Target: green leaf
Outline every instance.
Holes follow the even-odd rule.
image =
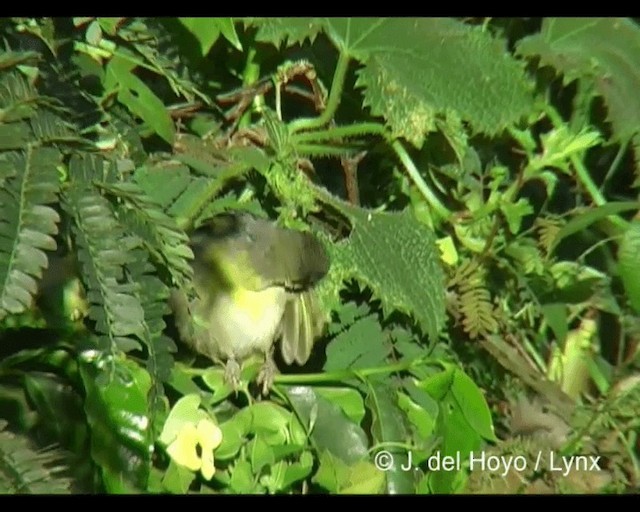
[[[549,250],[549,254],[555,249],[562,240],[574,234],[584,230],[592,224],[609,216],[617,214],[624,211],[640,209],[640,202],[609,202],[609,203],[589,209],[588,211],[579,213],[575,216],[559,230]]]
[[[382,213],[353,207],[342,202],[332,201],[333,205],[349,218],[353,227],[350,238],[332,246],[332,265],[327,283],[340,283],[344,280],[355,278],[372,289],[377,298],[381,299],[383,307],[388,315],[394,309],[413,315],[431,339],[435,339],[445,320],[444,278],[440,261],[440,254],[433,231],[415,219],[409,209],[399,213]]]
[[[377,380],[370,382],[366,402],[368,408],[372,414],[372,432],[375,443],[403,443],[408,436],[408,431],[404,416],[397,402],[397,393],[387,383]],[[384,447],[391,454],[392,464],[388,470],[384,472],[387,492],[391,494],[400,494],[413,493],[415,488],[414,473],[405,469],[409,465],[408,450],[396,447]]]
[[[328,451],[323,451],[320,455],[320,465],[317,472],[314,476],[313,481],[326,489],[330,492],[340,494],[377,494],[382,491],[384,483],[384,473],[377,468],[370,461],[360,461],[353,464],[349,465],[333,455]]]
[[[545,304],[541,306],[541,310],[547,323],[553,332],[559,345],[563,347],[568,331],[568,326],[567,305],[560,303],[553,303],[549,304]]]
[[[242,46],[239,40],[231,18],[177,18],[199,42],[201,49],[201,53],[203,57],[207,55],[221,33],[237,50],[242,51]]]
[[[618,251],[618,270],[625,288],[626,294],[630,304],[636,313],[640,314],[640,221],[634,220],[630,225],[623,235]]]
[[[311,387],[301,386],[287,388],[286,393],[294,409],[305,425],[311,426],[311,437],[316,447],[320,450],[327,450],[348,464],[361,460],[368,456],[368,445],[367,436],[360,426],[349,419],[340,407],[322,397],[317,395]]]
[[[494,431],[491,413],[485,398],[481,391],[469,376],[465,374],[462,370],[458,369],[454,372],[453,384],[451,388],[451,392],[460,410],[469,424],[480,436],[489,441],[497,441]]]
[[[0,459],[2,463],[0,467],[0,494],[71,494],[73,481],[63,475],[68,469],[60,463],[65,459],[65,453],[58,449],[39,450],[24,436],[14,434],[5,429],[7,422],[0,418]]]
[[[135,362],[110,356],[99,356],[93,352],[86,352],[80,366],[81,374],[86,393],[85,409],[90,429],[92,458],[101,470],[103,482],[108,492],[115,493],[126,493],[139,492],[146,488],[153,446],[153,440],[150,435],[150,421],[147,404],[147,395],[151,387],[151,379],[144,369],[138,366]]]
[[[491,416],[488,406],[482,394],[473,381],[459,369],[447,364],[445,370],[420,381],[417,386],[431,395],[431,397],[439,402],[439,412],[436,424],[436,436],[442,438],[438,454],[466,460],[471,452],[480,448],[483,437],[488,440],[495,440]],[[428,474],[428,488],[435,493],[451,493],[459,490],[465,477],[464,472],[437,471]]]
[[[256,41],[270,43],[278,47],[283,43],[287,46],[302,43],[307,39],[314,40],[317,34],[322,28],[322,20],[318,18],[285,18],[272,17],[268,18],[246,18],[245,23],[259,27],[256,36]]]
[[[395,137],[404,137],[418,147],[422,145],[426,134],[436,129],[436,120],[440,117],[449,118],[453,113],[469,123],[475,131],[496,134],[529,112],[532,107],[532,94],[521,65],[511,57],[506,48],[506,42],[477,27],[472,27],[456,20],[443,18],[332,18],[326,22],[326,32],[339,49],[365,64],[358,74],[356,85],[364,88],[364,104],[371,108],[372,114],[385,117]]]
[[[132,73],[132,69],[135,65],[129,61],[115,55],[107,66],[105,84],[105,88],[118,90],[118,100],[128,108],[132,114],[140,117],[149,127],[169,144],[173,144],[175,133],[173,122],[166,108],[162,102],[145,83]]]
[[[335,337],[327,347],[326,352],[327,359],[324,367],[325,371],[366,368],[377,366],[383,363],[391,348],[385,347],[383,334],[377,317],[370,315],[357,321],[347,329]]]
[[[57,225],[60,220],[58,213],[48,205],[56,200],[60,186],[56,166],[61,158],[60,152],[52,148],[33,148],[29,146],[27,151],[23,153],[11,152],[4,155],[6,165],[12,169],[15,177],[6,180],[0,189],[0,320],[10,313],[21,313],[30,307],[37,290],[37,283],[48,263],[45,251],[55,250],[57,246],[53,237],[58,231]]]
[[[350,388],[317,387],[315,391],[317,395],[340,407],[351,421],[357,424],[361,423],[365,416],[365,409],[363,400],[361,395],[357,390]]]
[[[638,132],[637,120],[640,116],[640,99],[636,93],[640,83],[640,29],[635,22],[627,18],[548,18],[544,19],[541,32],[524,38],[517,45],[517,51],[524,56],[539,56],[542,65],[551,65],[565,75],[565,84],[575,79],[585,79],[595,84],[595,89],[604,99],[608,109],[609,117],[618,140],[625,140]]]

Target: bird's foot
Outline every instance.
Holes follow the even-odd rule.
[[[267,396],[273,384],[275,376],[277,375],[278,371],[277,367],[275,363],[271,354],[267,354],[265,360],[265,361],[260,370],[257,379],[257,384],[261,387],[262,395]]]
[[[228,359],[225,366],[225,371],[224,376],[225,380],[228,384],[232,386],[233,390],[236,391],[239,389],[241,381],[241,368],[235,359]]]

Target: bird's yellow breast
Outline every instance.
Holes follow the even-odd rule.
[[[212,304],[208,304],[205,310],[209,314],[205,316],[199,315],[199,323],[209,332],[210,353],[224,359],[233,358],[241,360],[256,352],[267,352],[278,335],[285,308],[286,298],[286,292],[283,288],[273,287],[260,291],[253,291],[242,288],[238,288],[228,293],[219,293],[214,296]]]

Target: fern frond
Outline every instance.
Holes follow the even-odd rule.
[[[17,72],[13,72],[7,74],[0,79],[0,123],[6,123],[28,118],[32,116],[35,112],[35,108],[38,98],[38,94],[32,84],[27,81],[23,75]]]
[[[173,283],[180,287],[184,287],[191,282],[193,272],[189,260],[193,259],[193,254],[188,245],[188,236],[177,226],[175,221],[161,210],[160,206],[153,201],[136,183],[129,183],[99,184],[100,187],[119,198],[123,201],[123,206],[118,211],[119,220],[132,232],[141,238],[146,249],[153,258],[167,268],[172,277]]]
[[[539,240],[539,246],[546,256],[548,256],[556,238],[558,233],[564,224],[563,220],[559,216],[553,215],[548,215],[545,217],[540,217],[536,219],[534,225],[538,232]]]
[[[89,303],[89,317],[96,322],[96,329],[105,345],[101,348],[114,355],[116,349],[127,350],[141,347],[131,335],[143,340],[144,336],[144,312],[139,299],[136,295],[137,289],[135,283],[125,282],[124,266],[136,260],[132,250],[140,246],[139,238],[126,235],[123,228],[118,222],[108,201],[98,193],[94,187],[80,178],[84,175],[92,173],[92,162],[85,159],[74,157],[70,165],[70,186],[63,194],[63,207],[72,220],[72,233],[82,271],[81,276],[87,290],[87,299]]]
[[[31,307],[37,288],[37,279],[41,278],[43,270],[49,264],[44,250],[56,250],[56,243],[52,236],[58,233],[59,214],[48,205],[55,201],[60,188],[56,167],[61,158],[60,152],[52,148],[35,147],[30,144],[25,152],[13,152],[3,155],[4,164],[14,167],[15,175],[4,182],[0,192],[0,320],[10,313],[20,313]]]
[[[72,481],[59,474],[67,470],[59,463],[64,457],[64,453],[58,449],[38,450],[34,449],[28,439],[5,430],[6,422],[0,421],[0,494],[67,494],[71,492]]]
[[[132,281],[139,285],[136,296],[142,305],[144,311],[143,336],[142,340],[147,349],[147,369],[152,378],[152,389],[149,401],[155,409],[158,405],[157,400],[164,396],[164,391],[162,383],[168,380],[173,366],[173,358],[172,353],[178,349],[173,341],[164,334],[166,324],[163,317],[169,313],[167,302],[170,290],[152,273],[156,270],[147,260],[147,253],[143,250],[137,250],[135,261],[127,266],[127,273]]]
[[[76,127],[71,123],[67,122],[59,116],[47,110],[39,109],[31,119],[31,126],[34,134],[42,143],[65,143],[74,142],[79,143],[85,141],[76,135]]]
[[[491,302],[491,296],[486,285],[484,268],[470,260],[462,264],[458,273],[457,287],[459,291],[458,302],[458,309],[462,315],[462,323],[465,332],[473,339],[497,332],[498,324],[493,306]]]

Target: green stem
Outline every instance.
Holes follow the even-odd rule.
[[[426,364],[430,360],[422,358],[406,362],[388,365],[357,370],[345,370],[311,374],[302,374],[276,375],[274,382],[280,384],[301,384],[324,383],[349,380],[362,380],[368,377],[376,375],[393,373],[407,370],[415,366]]]
[[[343,156],[347,154],[351,151],[355,151],[362,150],[362,147],[346,146],[333,146],[327,145],[305,144],[297,144],[294,146],[298,155],[303,156],[314,156],[318,157],[327,156]]]
[[[319,128],[329,123],[334,116],[340,102],[349,62],[349,56],[345,53],[340,53],[337,64],[326,108],[322,114],[315,118],[303,118],[292,121],[289,126],[291,133],[304,130]]]
[[[256,50],[255,46],[251,46],[248,51],[245,66],[243,73],[243,87],[247,87],[258,81],[260,77],[260,66],[256,61],[257,50]],[[241,129],[250,127],[251,121],[251,112],[249,108],[242,116],[239,122],[238,127]],[[263,105],[265,99],[261,96],[256,96],[254,99],[254,105],[257,110]]]
[[[570,155],[570,160],[576,172],[577,179],[583,186],[594,203],[598,206],[607,204],[607,200],[603,195],[592,179],[582,160],[576,154]],[[556,110],[550,105],[545,105],[545,111],[556,129],[566,124]],[[628,224],[623,218],[618,215],[611,215],[610,218],[612,223],[618,228],[627,229]]]
[[[399,158],[413,182],[428,203],[442,219],[446,219],[451,216],[451,212],[441,203],[437,197],[431,190],[423,179],[415,165],[405,149],[399,140],[395,140],[390,143],[393,149]]]
[[[328,129],[294,134],[292,136],[293,143],[308,142],[317,142],[366,135],[380,135],[384,136],[385,132],[384,124],[372,123],[359,123],[350,125],[333,127]]]
[[[607,172],[604,178],[601,187],[602,189],[611,178],[618,168],[621,161],[626,151],[630,141],[628,138],[624,143],[621,144],[615,158]]]

